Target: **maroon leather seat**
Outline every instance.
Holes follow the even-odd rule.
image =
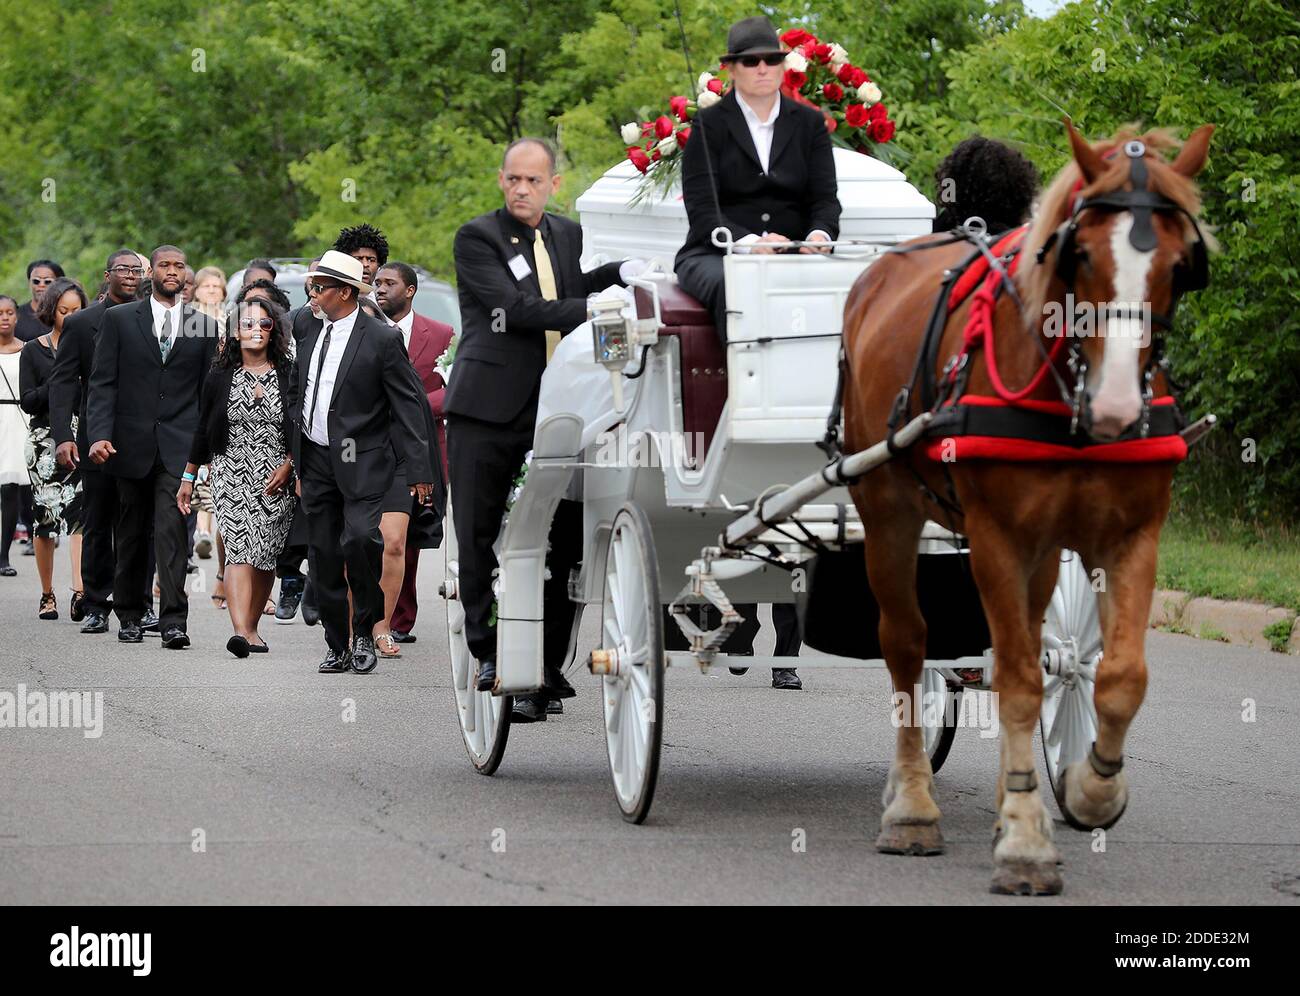
[[[693,468],[702,465],[715,434],[727,396],[726,358],[710,312],[694,298],[680,289],[675,283],[664,282],[660,286],[660,311],[663,324],[659,335],[677,337],[680,348],[684,431],[689,435],[685,450]],[[653,316],[653,306],[648,292],[638,287],[635,292],[638,317],[647,318]]]

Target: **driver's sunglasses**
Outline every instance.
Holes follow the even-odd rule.
[[[780,66],[784,62],[786,58],[784,54],[770,54],[763,56],[743,56],[738,60],[745,68],[756,68],[760,62],[770,67]]]
[[[259,328],[262,331],[269,332],[274,328],[275,324],[274,320],[268,317],[264,317],[259,319],[243,318],[239,319],[239,328],[244,331],[250,331],[255,328]]]

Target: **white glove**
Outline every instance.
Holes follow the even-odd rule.
[[[621,263],[619,269],[619,276],[621,281],[625,284],[629,282],[631,278],[637,277],[648,269],[649,265],[648,261],[638,258],[630,258]]]

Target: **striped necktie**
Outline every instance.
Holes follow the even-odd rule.
[[[167,360],[172,344],[172,313],[170,309],[165,310],[160,334],[159,343],[161,358],[164,365]]]

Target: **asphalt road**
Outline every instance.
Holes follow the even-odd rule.
[[[884,672],[807,671],[803,693],[771,690],[763,676],[671,672],[667,686],[664,758],[655,805],[646,826],[627,826],[618,815],[608,778],[596,680],[585,676],[564,717],[512,730],[505,762],[492,779],[475,774],[463,753],[455,718],[437,584],[442,552],[424,557],[419,642],[369,676],[315,674],[324,637],[300,623],[264,627],[273,653],[239,662],[226,655],[227,616],[197,596],[190,619],[194,648],[182,653],[80,634],[66,616],[67,558],[60,549],[57,580],[63,618],[38,622],[35,561],[14,553],[19,578],[0,579],[0,692],[27,689],[103,692],[102,736],[69,729],[0,728],[0,901],[7,903],[875,903],[1296,904],[1300,895],[1300,744],[1300,660],[1157,632],[1149,637],[1151,689],[1128,746],[1131,805],[1099,854],[1087,837],[1057,823],[1067,891],[1056,899],[1005,899],[987,894],[997,742],[963,729],[936,783],[948,852],[928,859],[881,856],[872,850],[892,741]],[[1256,702],[1255,722],[1241,719],[1246,698]],[[798,830],[807,838],[805,852],[791,847]]]

